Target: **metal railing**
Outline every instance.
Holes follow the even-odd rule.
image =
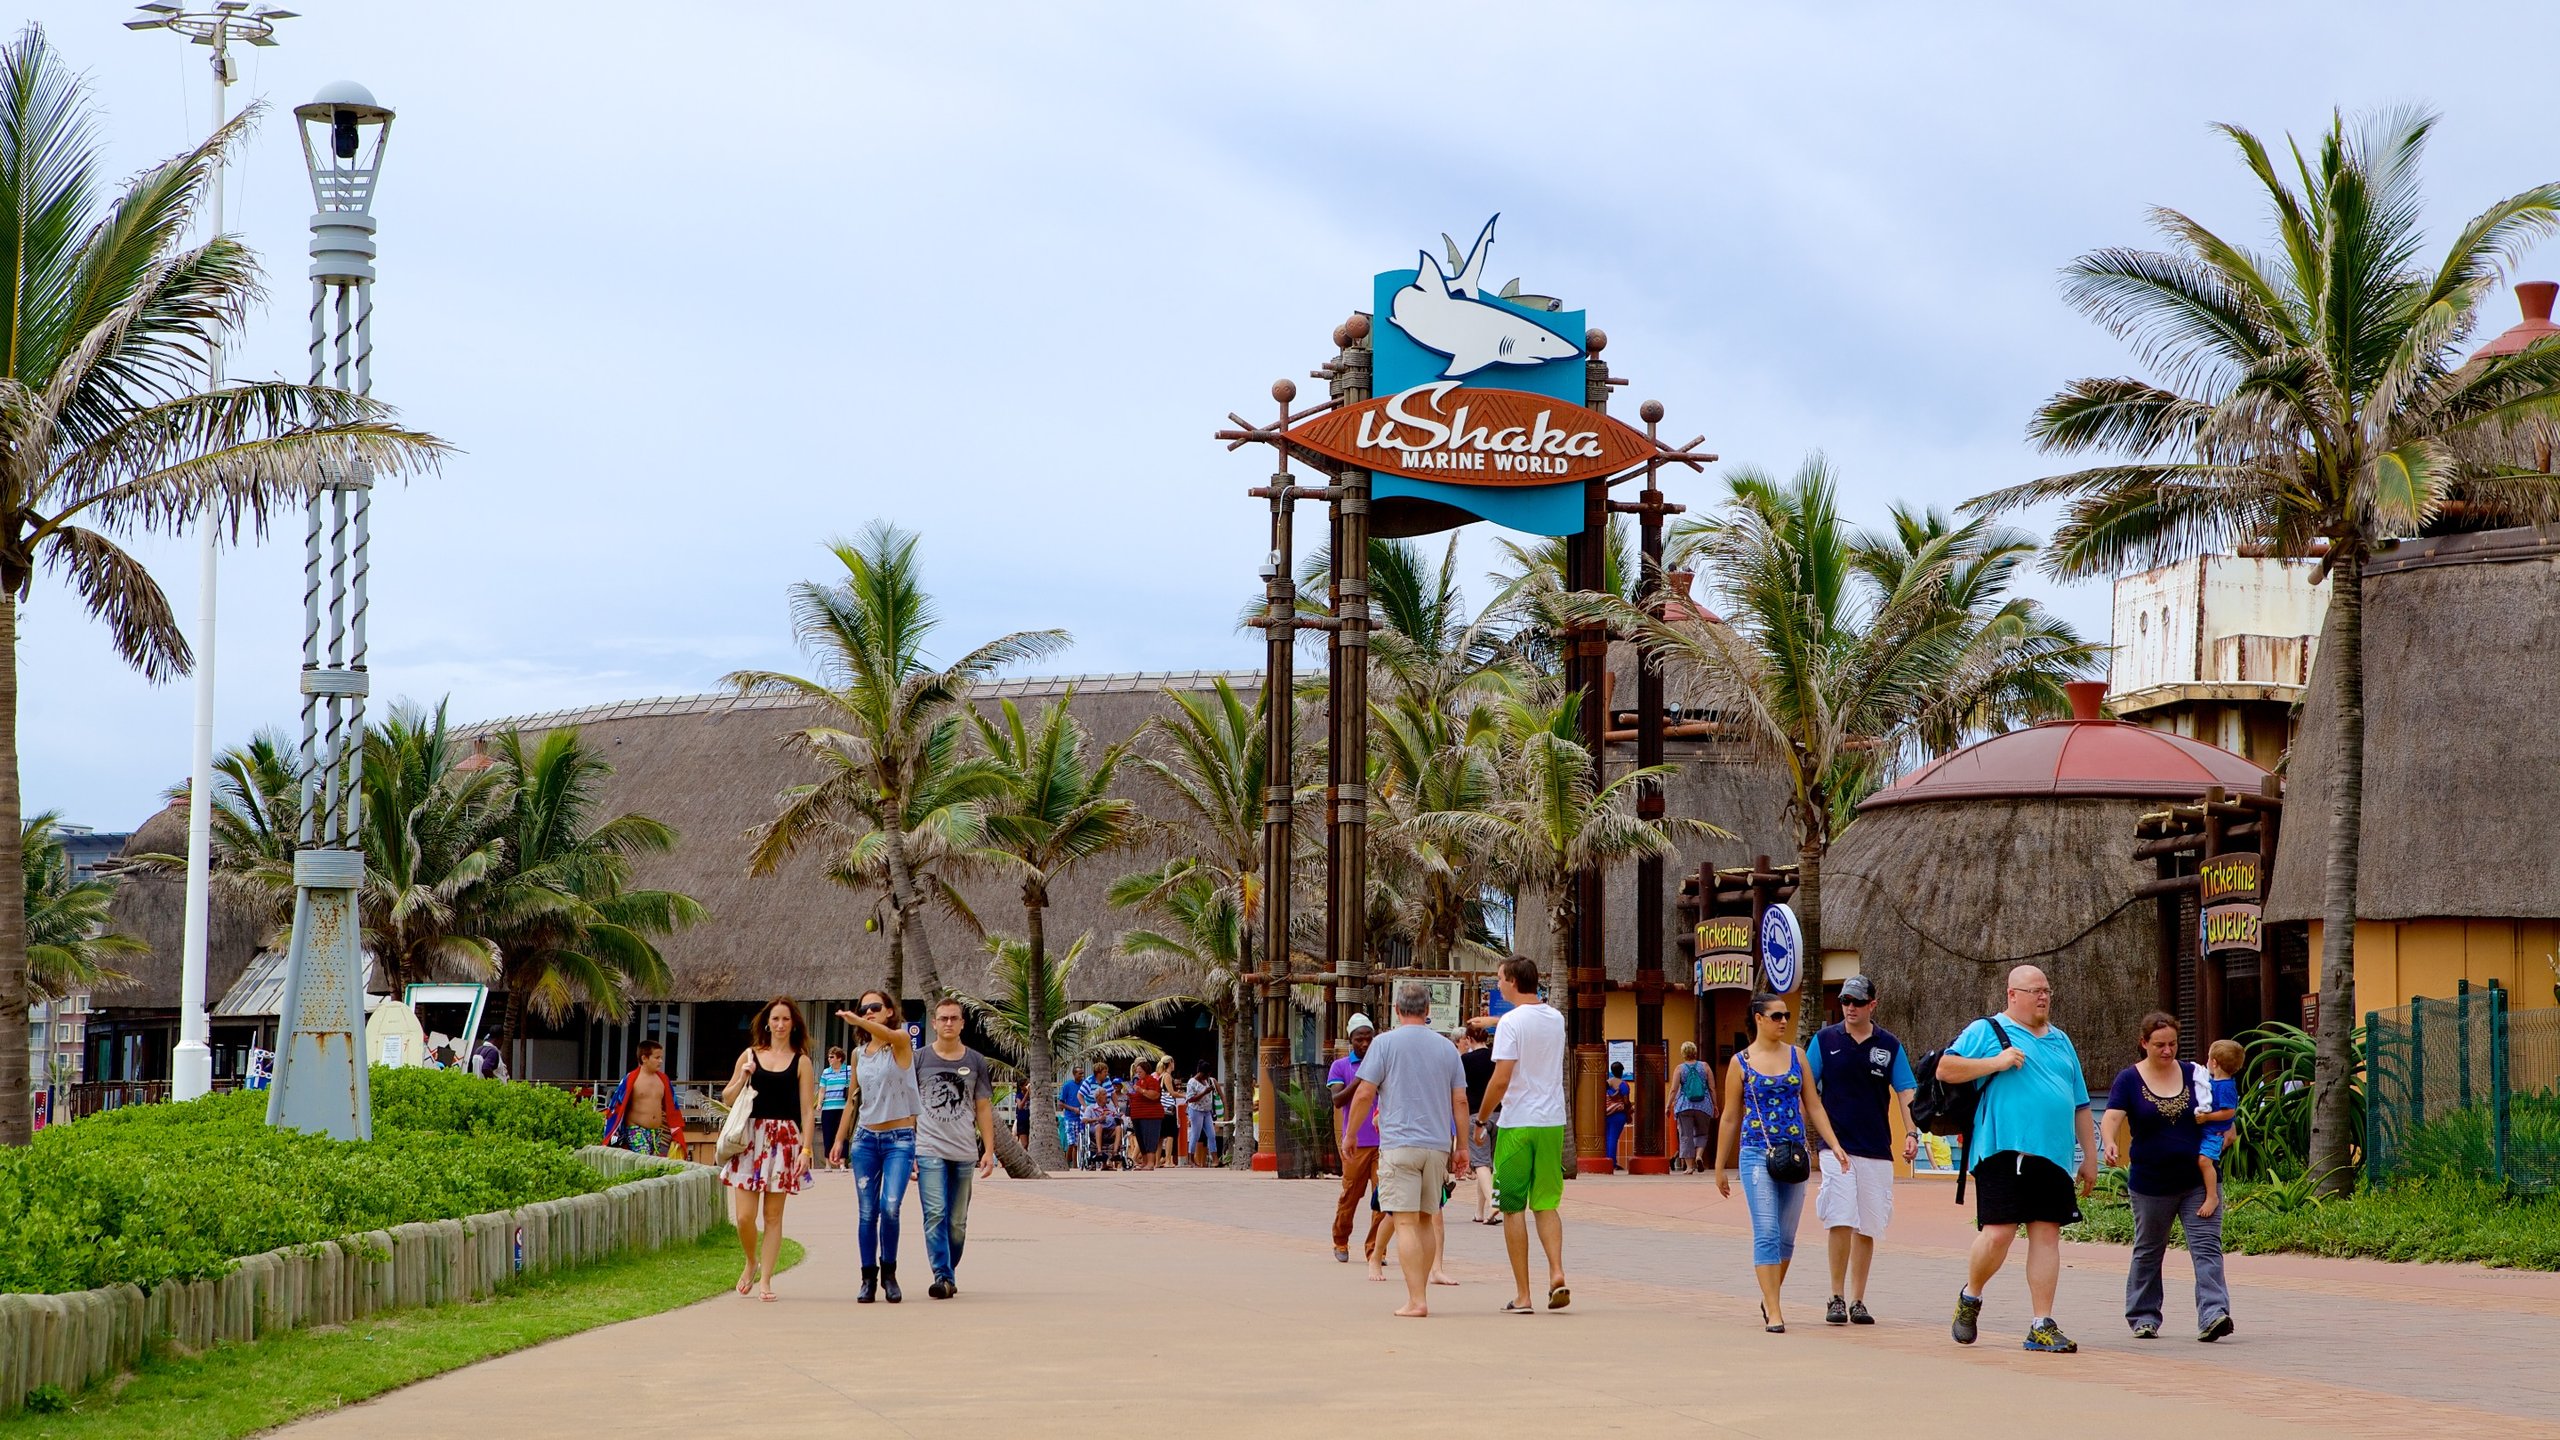
[[[2463,981],[2452,999],[2416,998],[2407,1006],[2367,1014],[2365,1179],[2370,1183],[2426,1175],[2482,1179],[2524,1192],[2560,1187],[2560,1008],[2511,1010],[2511,992],[2494,982],[2476,991]]]

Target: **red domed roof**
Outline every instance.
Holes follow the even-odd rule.
[[[1992,737],[1947,755],[1866,799],[1861,811],[1899,804],[2001,798],[2074,797],[2177,799],[2196,797],[2215,785],[2234,792],[2260,793],[2269,773],[2245,758],[2215,746],[2167,732],[2095,717],[2102,684],[2073,685],[2076,719],[2045,722]]]
[[[2514,287],[2523,318],[2519,323],[2481,347],[2473,358],[2500,356],[2519,352],[2536,340],[2560,333],[2560,325],[2553,324],[2555,294],[2560,294],[2560,286],[2550,282],[2521,282]]]

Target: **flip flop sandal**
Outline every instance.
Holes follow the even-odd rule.
[[[1568,1307],[1571,1302],[1571,1293],[1568,1285],[1557,1284],[1548,1291],[1548,1309],[1553,1310],[1560,1310]]]
[[[1502,1308],[1502,1313],[1510,1314],[1529,1315],[1536,1313],[1534,1304],[1528,1305],[1522,1305],[1514,1301],[1506,1301]]]

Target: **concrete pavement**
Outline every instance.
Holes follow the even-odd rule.
[[[1509,1288],[1498,1229],[1452,1224],[1454,1289],[1434,1290],[1431,1320],[1391,1319],[1403,1290],[1331,1261],[1325,1239],[1333,1184],[1180,1171],[980,1183],[959,1299],[928,1300],[920,1215],[911,1190],[902,1245],[905,1304],[857,1306],[851,1180],[831,1174],[792,1205],[786,1229],[810,1250],[773,1305],[727,1297],[503,1357],[281,1432],[311,1438],[425,1431],[498,1437],[586,1434],[633,1426],[691,1437],[834,1433],[846,1423],[910,1434],[1084,1435],[1208,1427],[1220,1436],[1302,1434],[1384,1423],[1400,1434],[1802,1435],[1814,1423],[1913,1437],[2026,1433],[2083,1436],[2560,1435],[2560,1277],[2282,1257],[2235,1257],[2232,1273],[2240,1334],[2210,1347],[2182,1337],[2183,1266],[2172,1262],[2170,1339],[2134,1342],[2121,1322],[2122,1249],[2072,1246],[2058,1310],[2084,1351],[2072,1357],[2022,1353],[2023,1282],[2011,1273],[1991,1286],[1982,1344],[1961,1350],[1945,1336],[1966,1231],[1943,1183],[1908,1182],[1868,1298],[1884,1323],[1847,1330],[1821,1325],[1822,1237],[1807,1218],[1783,1337],[1759,1331],[1743,1204],[1690,1177],[1577,1179],[1566,1193],[1571,1309],[1524,1318],[1497,1314]]]

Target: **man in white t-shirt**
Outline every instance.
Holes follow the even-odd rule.
[[[1509,1007],[1495,1024],[1492,1054],[1496,1066],[1475,1122],[1480,1127],[1499,1109],[1494,1155],[1495,1183],[1517,1293],[1504,1312],[1521,1313],[1534,1309],[1530,1287],[1527,1211],[1533,1217],[1549,1271],[1548,1309],[1564,1309],[1572,1299],[1564,1276],[1562,1227],[1559,1213],[1567,1106],[1563,1070],[1567,1047],[1565,1017],[1538,996],[1539,972],[1533,960],[1515,955],[1503,961],[1496,984]]]

